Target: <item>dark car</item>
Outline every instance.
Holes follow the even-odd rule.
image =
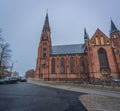
[[[4,79],[4,83],[7,84],[17,83],[17,79],[13,77],[7,77],[5,78]]]
[[[12,83],[17,83],[18,81],[16,78],[12,77],[9,78],[11,84]]]
[[[120,83],[120,79],[116,78],[106,78],[104,82],[107,83],[111,83],[112,82],[116,83]]]
[[[20,77],[20,82],[27,82],[27,81],[26,77]]]
[[[0,85],[5,83],[4,80],[5,79],[0,79]]]
[[[14,76],[10,77],[13,78],[17,80],[18,82],[19,80],[19,76]]]
[[[120,83],[120,79],[116,78],[113,78],[112,81],[116,83]]]
[[[4,80],[4,84],[9,84],[10,82],[10,77],[7,77],[2,80]]]

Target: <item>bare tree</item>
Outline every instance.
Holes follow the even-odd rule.
[[[2,34],[2,30],[0,28],[0,70],[3,65],[5,69],[8,68],[9,64],[8,64],[10,60],[11,56],[11,51],[9,43],[6,43],[2,37],[1,32]]]
[[[10,45],[7,43],[2,44],[1,42],[0,47],[0,66],[5,66],[3,67],[8,68],[8,63],[11,57],[11,53],[10,55],[11,52]]]
[[[2,32],[1,28],[0,30],[0,78],[4,76],[4,70],[8,68],[9,68],[9,64],[8,64],[10,60],[11,56],[11,52],[10,45],[3,40],[5,39],[3,39],[1,34]]]

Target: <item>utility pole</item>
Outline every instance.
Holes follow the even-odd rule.
[[[12,74],[14,62],[12,62],[12,64],[10,68],[10,72],[12,76]]]

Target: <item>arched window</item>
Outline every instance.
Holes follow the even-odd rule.
[[[99,60],[100,68],[109,68],[108,60],[106,52],[103,48],[101,48],[98,50],[98,54]]]
[[[51,73],[54,74],[55,74],[55,58],[52,58],[51,63]]]
[[[75,67],[74,62],[74,58],[72,57],[70,60],[70,72],[72,73],[76,72],[74,71]]]
[[[43,57],[46,57],[46,52],[47,52],[45,47],[44,49],[43,47]]]
[[[84,58],[82,58],[84,57],[80,58],[80,73],[83,74],[84,74],[85,70]]]
[[[62,74],[65,73],[65,63],[64,58],[61,58],[60,65],[60,70]]]

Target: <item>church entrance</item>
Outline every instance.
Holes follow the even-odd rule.
[[[111,78],[111,72],[109,68],[101,68],[100,70],[102,75],[102,79]]]

